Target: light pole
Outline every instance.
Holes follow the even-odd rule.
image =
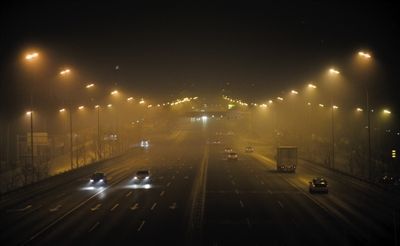
[[[73,163],[73,135],[72,128],[73,130],[72,119],[72,104],[70,96],[69,97],[68,107],[69,115],[69,119],[70,137],[70,166],[71,170],[72,170],[74,166]],[[68,76],[70,73],[71,72],[70,69],[65,69],[60,72],[61,77],[62,76]]]
[[[363,83],[363,87],[365,92],[366,100],[367,118],[368,146],[368,176],[369,180],[372,180],[372,168],[371,141],[371,124],[370,115],[371,109],[370,111],[369,93],[368,86],[364,84]],[[359,52],[358,53],[358,57],[362,59],[364,61],[368,61],[371,59],[371,55],[368,53],[361,51]]]
[[[335,141],[334,128],[335,130],[334,123],[334,109],[335,109],[339,108],[333,104],[333,96],[331,92],[331,147],[332,157],[331,164],[331,168],[334,169],[335,165]],[[333,68],[330,68],[329,71],[329,75],[334,76],[335,76],[341,73],[337,70]]]
[[[97,109],[97,154],[98,160],[100,160],[102,156],[101,155],[101,148],[100,143],[101,145],[100,138],[100,107],[99,105],[95,105],[95,109]]]
[[[34,149],[33,130],[33,87],[31,84],[30,89],[30,106],[31,110],[26,113],[30,116],[30,141],[31,149],[30,147],[31,161],[31,167],[34,168]],[[39,53],[37,52],[32,52],[25,55],[25,60],[30,63],[31,63],[37,60],[39,56]]]

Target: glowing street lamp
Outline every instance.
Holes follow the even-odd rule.
[[[334,109],[338,109],[339,107],[335,105],[333,105],[332,108]]]
[[[79,106],[78,108],[79,110],[83,110],[84,108],[84,106]]]
[[[308,84],[308,88],[315,89],[317,88],[317,86],[313,84],[309,83],[311,84]]]
[[[384,114],[389,115],[391,114],[391,111],[387,109],[384,109],[383,112]]]
[[[277,97],[277,100],[283,101],[284,99],[281,97]]]
[[[94,84],[92,83],[87,85],[86,84],[86,88],[89,88],[87,89],[94,87]]]
[[[358,107],[357,109],[356,107],[356,111],[359,112],[363,112],[363,109]]]
[[[330,67],[329,72],[331,75],[336,75],[341,73],[337,70],[333,68],[331,68]]]
[[[371,57],[372,56],[368,53],[361,51],[359,51],[358,54],[359,56],[366,59],[370,59]]]
[[[25,56],[25,59],[29,61],[32,61],[39,57],[39,53],[35,52],[31,53],[30,53]]]
[[[115,90],[110,93],[112,95],[118,95],[119,94],[118,90]]]
[[[325,106],[323,104],[319,104],[319,107],[323,108]]]
[[[62,113],[66,111],[66,110],[67,109],[63,108],[58,111],[61,113]]]
[[[69,69],[65,69],[61,71],[60,70],[60,75],[64,76],[70,74],[71,70]]]
[[[133,97],[128,97],[130,98],[127,98],[128,103],[129,102],[133,101]]]
[[[108,104],[107,107],[110,108],[112,107],[112,104]]]
[[[291,90],[291,94],[297,95],[299,93],[295,90]]]

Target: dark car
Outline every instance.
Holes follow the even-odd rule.
[[[93,185],[103,185],[107,184],[107,182],[106,175],[102,172],[97,172],[93,173],[90,179],[90,183]]]
[[[328,193],[328,183],[324,178],[320,177],[316,177],[316,178],[309,182],[309,191],[310,193],[319,192]]]

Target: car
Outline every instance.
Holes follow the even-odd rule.
[[[254,148],[250,146],[248,146],[245,148],[245,152],[247,153],[251,153],[254,152]]]
[[[106,185],[107,183],[107,181],[105,173],[101,172],[97,172],[93,173],[91,177],[89,182],[93,185]]]
[[[399,176],[385,175],[383,176],[382,176],[378,179],[378,183],[384,186],[389,186],[387,187],[394,186],[400,186],[400,178]]]
[[[328,184],[327,180],[322,177],[315,177],[317,178],[313,178],[313,180],[309,182],[309,192],[312,193],[317,192],[328,193]]]
[[[229,147],[226,147],[224,150],[225,153],[229,153],[233,152],[233,149]]]
[[[133,179],[135,180],[133,181],[141,182],[145,182],[150,181],[150,179],[151,175],[149,170],[138,170],[135,175]]]
[[[228,152],[228,160],[238,160],[238,154],[234,152],[230,152],[229,154]]]
[[[143,139],[142,141],[141,139],[140,146],[140,147],[145,148],[149,147],[149,140],[145,139]]]

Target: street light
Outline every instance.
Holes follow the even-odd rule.
[[[333,96],[331,93],[331,134],[332,144],[331,149],[332,147],[332,157],[331,168],[335,169],[334,168],[335,164],[335,141],[334,128],[335,130],[334,123],[334,109],[335,109],[338,107],[333,104]],[[334,68],[330,68],[329,71],[329,75],[332,76],[336,76],[340,74],[340,72]]]
[[[370,181],[372,178],[372,160],[371,141],[371,119],[370,115],[371,111],[370,109],[369,94],[369,90],[367,85],[363,84],[364,92],[365,90],[366,102],[367,117],[368,133],[368,177]],[[363,62],[367,62],[371,59],[371,55],[368,53],[361,51],[358,52],[358,56]]]
[[[101,159],[102,155],[101,157],[101,147],[100,143],[101,145],[100,136],[100,107],[101,109],[100,105],[95,105],[94,107],[97,111],[97,152],[98,160]]]
[[[383,112],[384,114],[389,115],[391,114],[391,111],[387,109],[384,109]]]
[[[295,90],[291,90],[291,94],[297,95],[299,93]]]
[[[90,88],[94,87],[94,84],[92,82],[91,84],[87,84],[86,87],[87,88],[89,89]]]
[[[39,57],[39,53],[35,52],[33,52],[28,54],[25,56],[25,58],[26,60],[31,61],[32,61]]]
[[[315,89],[317,88],[317,86],[313,84],[309,83],[311,84],[308,84],[308,88]]]
[[[69,119],[70,137],[70,163],[71,171],[73,168],[73,139],[72,122],[72,106],[71,97],[72,96],[68,95],[69,99],[68,107],[69,115]],[[59,74],[63,77],[68,77],[66,76],[70,75],[71,71],[69,68],[67,68],[59,72]]]
[[[61,71],[60,70],[60,75],[65,76],[69,74],[70,74],[71,70],[69,69],[65,69]]]
[[[33,106],[33,87],[31,84],[30,89],[30,103],[31,111],[29,111],[28,110],[27,115],[29,114],[30,118],[30,131],[31,155],[31,164],[33,168],[34,166],[34,149],[33,130],[34,132],[33,123],[33,110],[32,112]],[[39,57],[39,53],[37,52],[32,52],[25,55],[25,60],[29,62],[33,62],[37,60]]]

